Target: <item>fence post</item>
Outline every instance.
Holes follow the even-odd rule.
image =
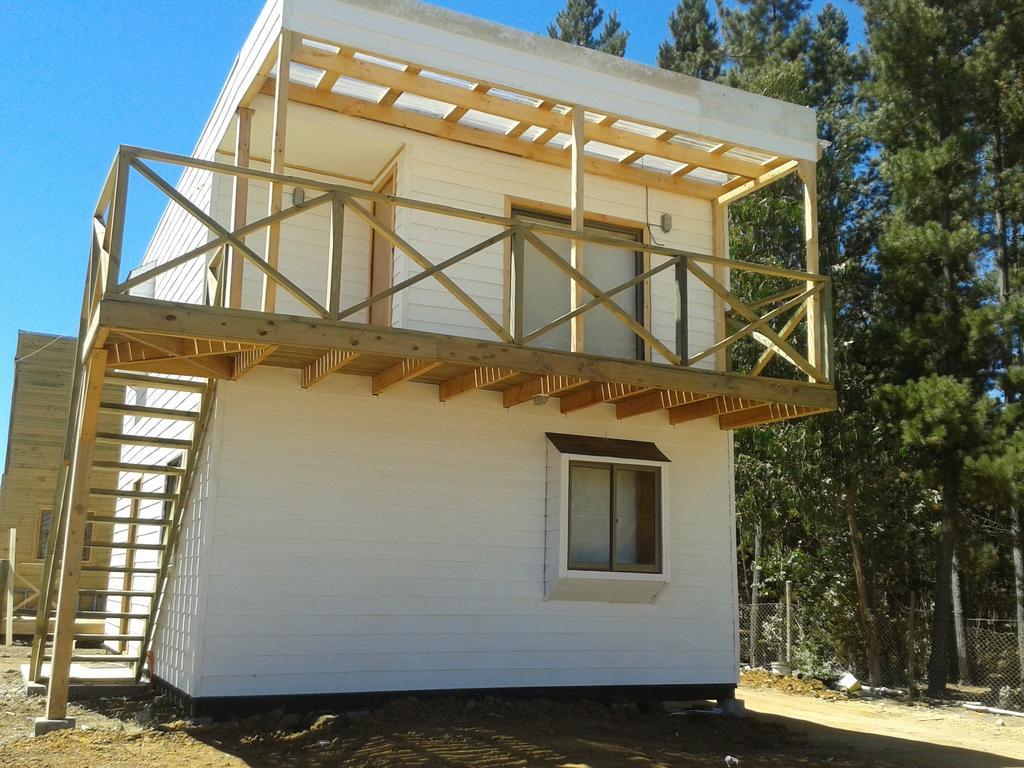
[[[7,597],[7,583],[9,579],[9,561],[6,559],[0,559],[0,608],[4,609],[0,612],[0,616],[3,616],[6,624],[6,617],[8,612],[12,612],[13,603],[11,599]],[[5,644],[10,645],[13,638],[8,639],[5,631],[4,638]]]
[[[791,592],[792,582],[788,579],[785,583],[785,614],[786,636],[786,652],[785,659],[787,663],[792,663],[792,639],[791,606]]]
[[[750,645],[750,650],[749,655],[751,668],[757,668],[757,652],[759,629],[758,595],[760,578],[760,567],[755,562],[753,569],[753,574],[751,596],[751,611],[749,639]]]
[[[909,694],[912,699],[916,697],[915,665],[916,649],[916,627],[917,595],[916,591],[911,591],[910,596],[907,636],[908,648],[908,659],[907,666],[908,688]]]

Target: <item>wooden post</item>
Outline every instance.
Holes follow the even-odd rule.
[[[327,309],[330,317],[337,318],[341,310],[342,268],[344,229],[345,198],[341,193],[335,192],[332,199],[328,273],[328,298]]]
[[[718,258],[729,258],[728,221],[728,204],[721,204],[712,200],[712,254]],[[722,298],[716,293],[714,297],[714,321],[715,343],[723,341],[729,335],[725,317],[726,305]],[[730,349],[721,349],[715,353],[715,366],[717,371],[727,371],[729,367]],[[713,269],[713,277],[718,284],[728,289],[728,270],[720,264],[714,264]]]
[[[71,469],[71,494],[63,545],[50,677],[47,696],[46,718],[50,720],[65,720],[67,709],[67,699],[76,615],[78,610],[79,590],[89,497],[92,463],[107,356],[106,350],[100,349],[91,353],[85,377],[86,387],[77,447]],[[57,524],[54,518],[50,526]]]
[[[129,163],[130,157],[122,150],[117,159],[113,195],[106,224],[104,248],[109,256],[104,291],[112,291],[118,286],[125,224],[126,208],[130,168]]]
[[[13,595],[8,597],[8,582],[13,581],[13,570],[9,566],[9,560],[5,559],[0,559],[0,600],[4,601],[0,607],[0,616],[6,617],[8,613],[13,613]],[[10,646],[13,642],[13,630],[9,636],[5,633],[5,644]]]
[[[916,630],[917,596],[916,591],[911,591],[910,598],[907,637],[907,643],[908,657],[907,666],[908,688],[909,694],[911,698],[916,698],[916,672],[915,668]]]
[[[785,613],[786,635],[786,650],[785,659],[787,663],[791,663],[792,659],[792,615],[791,594],[792,582],[788,579],[785,583]]]
[[[571,112],[572,122],[571,147],[571,181],[570,192],[571,228],[576,232],[582,232],[585,226],[584,152],[585,142],[585,109],[580,106],[574,106]],[[584,352],[584,316],[581,314],[571,319],[571,352]],[[584,244],[582,240],[574,238],[571,242],[570,261],[571,266],[584,273]],[[577,281],[570,279],[570,309],[575,310],[584,303],[584,291]]]
[[[234,164],[238,167],[248,168],[250,164],[251,130],[253,109],[241,107],[236,112],[236,134]],[[241,308],[244,264],[244,258],[233,246],[229,246],[229,272],[228,287],[225,294],[228,298],[228,307],[233,308]],[[248,178],[237,174],[233,179],[232,197],[231,228],[236,231],[245,225],[247,218],[248,190]]]
[[[5,631],[5,642],[8,646],[13,644],[14,599],[14,589],[16,577],[16,570],[17,558],[16,553],[17,529],[12,527],[9,532],[9,547],[7,563],[6,598]]]
[[[288,30],[282,30],[278,44],[277,75],[275,82],[275,94],[270,172],[283,175],[285,168],[285,147],[289,90],[290,63],[292,46],[292,33]],[[267,227],[265,258],[268,264],[276,269],[278,265],[280,245],[280,224],[276,223]],[[270,276],[263,273],[262,311],[274,313],[276,305],[276,285]],[[283,186],[280,182],[272,181],[269,186],[268,216],[278,213],[282,209]]]
[[[524,326],[525,248],[525,235],[522,223],[518,225],[513,229],[511,247],[511,264],[510,331],[515,344],[522,344],[525,333]]]
[[[816,165],[813,161],[800,161],[798,168],[798,173],[803,183],[804,211],[804,228],[806,259],[806,272],[819,274],[819,244],[817,208]],[[812,366],[820,369],[822,359],[821,314],[821,292],[814,294],[808,302],[807,319],[807,360]],[[807,289],[814,288],[814,282],[807,282]]]
[[[687,258],[683,257],[675,264],[676,298],[676,353],[680,360],[680,365],[685,366],[689,365],[688,330],[688,301],[687,288],[689,268]]]

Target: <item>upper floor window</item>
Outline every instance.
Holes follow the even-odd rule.
[[[538,249],[527,241],[525,252],[524,281],[524,327],[528,333],[545,325],[570,311],[570,280]],[[644,344],[635,333],[604,306],[596,306],[584,314],[584,349],[585,353],[628,359],[645,359]],[[586,242],[581,272],[601,290],[609,290],[643,273],[643,256],[640,252],[599,243]],[[645,308],[644,284],[640,283],[635,288],[622,291],[611,298],[623,309],[644,326]],[[570,351],[571,329],[568,321],[531,342],[539,347],[565,351]],[[638,242],[642,242],[642,228],[629,228],[591,222],[586,227],[602,235]],[[569,217],[544,215],[514,208],[513,216],[521,220],[569,227]],[[568,263],[570,256],[571,241],[567,238],[539,235],[543,242]]]

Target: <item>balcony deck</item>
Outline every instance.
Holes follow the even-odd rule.
[[[828,280],[820,275],[606,237],[595,233],[459,209],[369,191],[141,149],[122,148],[97,213],[83,321],[83,364],[94,350],[105,349],[107,369],[237,380],[259,365],[296,369],[300,386],[310,387],[333,373],[370,377],[370,393],[380,395],[407,381],[435,385],[443,402],[474,389],[500,391],[506,409],[542,397],[559,397],[563,413],[601,404],[614,404],[617,419],[663,410],[672,424],[715,416],[723,429],[741,428],[831,410],[837,401],[829,381]],[[512,277],[506,318],[499,320],[487,312],[448,275],[452,265],[503,241],[508,243],[512,275],[522,270],[526,242],[556,266],[580,295],[573,309],[538,329],[523,328],[523,286]],[[205,245],[138,270],[122,282],[117,275],[128,172],[135,171],[210,231]],[[193,204],[147,164],[147,160],[311,189],[321,194],[231,232]],[[322,303],[246,246],[244,236],[265,230],[320,206],[331,206],[332,233]],[[339,232],[347,207],[420,268],[415,275],[346,308],[341,305]],[[394,296],[425,280],[437,280],[494,338],[471,338],[352,321],[358,310]],[[497,233],[441,262],[431,262],[389,224],[372,215],[370,202],[377,201],[493,226]],[[572,350],[558,351],[537,346],[536,339],[558,327],[573,324],[601,305],[632,331],[648,351],[646,360],[608,358],[583,352],[574,326]],[[616,287],[599,289],[543,239],[562,238],[581,243],[596,242],[646,253],[648,266],[642,274]],[[674,280],[676,295],[676,340],[668,343],[615,304],[614,296],[661,274]],[[207,282],[201,303],[179,303],[135,295],[139,286],[182,268],[200,259]],[[717,339],[701,350],[690,349],[687,280],[697,279],[715,297]],[[260,273],[265,285],[263,310],[242,309],[231,288],[233,265],[243,262]],[[714,370],[708,364],[728,359],[727,352],[740,342],[760,345],[761,357],[748,371]],[[755,275],[765,285],[759,296],[741,302],[729,281],[743,274]],[[308,315],[286,314],[267,305],[267,285],[293,297]],[[775,357],[800,378],[772,378],[762,373]],[[806,351],[796,350],[797,329],[803,329]]]

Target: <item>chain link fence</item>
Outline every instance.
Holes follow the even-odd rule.
[[[927,670],[931,649],[931,612],[922,610],[874,618],[878,665],[877,674],[872,677],[865,634],[855,614],[827,619],[794,604],[787,607],[785,603],[760,603],[755,606],[744,604],[739,605],[740,651],[741,663],[756,667],[769,667],[774,663],[789,663],[792,669],[831,683],[847,672],[853,673],[862,683],[904,692],[927,687]],[[954,632],[950,642],[950,693],[963,701],[996,708],[1024,712],[1024,662],[1018,646],[1017,622],[1010,620],[964,619],[961,631]]]

